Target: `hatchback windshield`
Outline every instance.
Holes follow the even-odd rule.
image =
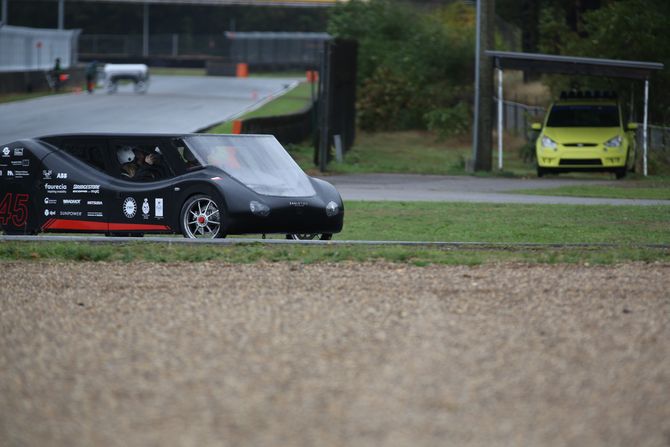
[[[547,123],[547,127],[619,127],[619,116],[617,106],[611,105],[555,105],[551,110]]]
[[[307,176],[273,136],[267,135],[258,136],[244,135],[203,135],[186,137],[185,141],[204,165],[216,166],[257,193],[267,195],[289,197],[303,197],[312,196],[316,194]]]

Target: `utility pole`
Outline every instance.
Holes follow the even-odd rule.
[[[64,8],[65,10],[64,4],[65,0],[58,0],[58,29],[63,30],[64,28]]]
[[[494,46],[495,0],[477,0],[477,40],[476,51],[475,110],[473,126],[472,171],[490,171],[492,167],[492,113],[493,91],[493,60],[485,55],[485,50],[492,50]]]
[[[5,26],[8,22],[8,1],[10,0],[1,0],[1,9],[0,14],[1,12],[0,22],[2,22]]]

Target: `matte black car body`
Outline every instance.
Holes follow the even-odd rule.
[[[206,197],[221,214],[215,216],[220,222],[220,231],[210,237],[222,237],[228,234],[268,234],[275,233],[312,235],[321,234],[325,239],[342,230],[344,209],[340,195],[330,183],[301,174],[308,180],[315,194],[304,196],[279,196],[260,194],[225,171],[202,160],[191,160],[198,166],[189,166],[185,163],[183,149],[187,140],[200,135],[151,135],[75,134],[50,136],[23,140],[0,146],[0,225],[6,234],[35,234],[41,232],[89,232],[120,235],[152,233],[181,233],[188,236],[184,226],[190,218],[184,208],[193,198]],[[115,151],[124,144],[158,149],[163,159],[164,177],[142,181],[131,180],[121,175],[121,166]],[[224,137],[268,140],[271,136],[237,135]],[[252,202],[264,209],[254,214]]]

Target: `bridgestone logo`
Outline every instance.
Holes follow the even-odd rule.
[[[99,190],[100,186],[101,185],[86,185],[74,184],[73,186],[73,190]]]

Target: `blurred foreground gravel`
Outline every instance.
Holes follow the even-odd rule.
[[[275,264],[231,265],[218,263],[150,264],[17,262],[1,264],[0,317],[0,446],[438,446],[670,446],[670,264],[628,264],[610,267],[502,265],[413,267],[393,264],[335,264],[319,265]]]

